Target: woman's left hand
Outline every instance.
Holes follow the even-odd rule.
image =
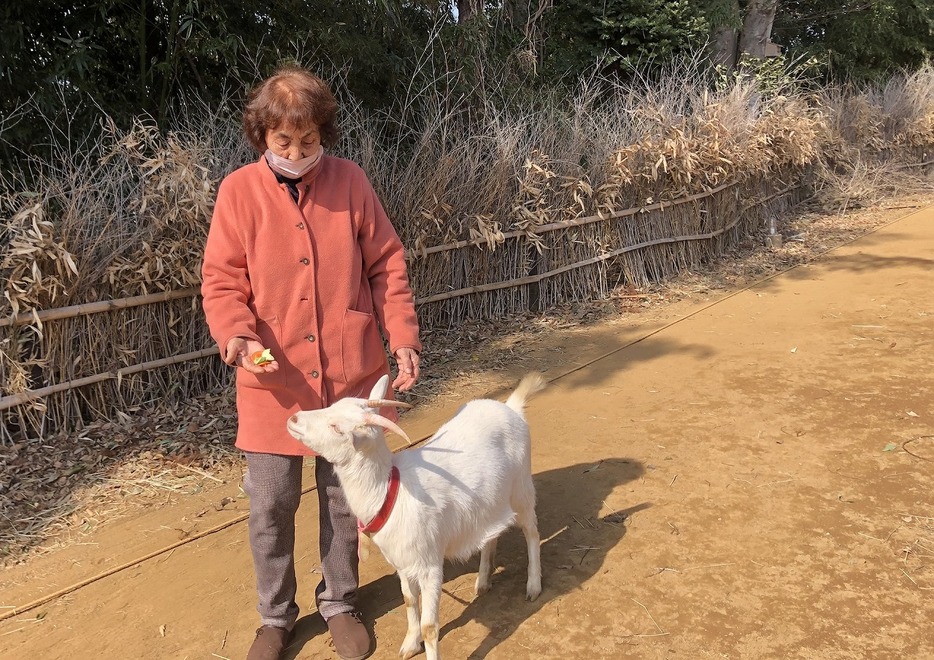
[[[395,352],[394,356],[397,362],[398,369],[398,373],[392,384],[392,388],[398,391],[408,391],[414,386],[419,376],[419,354],[414,350],[410,348],[400,348]]]

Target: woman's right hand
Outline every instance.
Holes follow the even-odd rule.
[[[257,352],[261,352],[267,348],[257,341],[241,337],[234,337],[229,340],[223,360],[228,365],[240,367],[251,373],[258,374],[277,372],[279,365],[276,360],[259,365],[254,364],[250,356]]]

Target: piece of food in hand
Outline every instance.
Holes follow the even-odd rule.
[[[275,359],[271,353],[270,349],[265,349],[262,351],[257,351],[253,353],[250,357],[252,361],[255,365],[260,366],[270,362],[273,362]]]

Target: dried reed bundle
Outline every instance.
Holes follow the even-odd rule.
[[[10,321],[0,332],[0,380],[4,401],[16,400],[18,394],[57,384],[91,379],[139,363],[156,363],[168,357],[208,348],[212,345],[196,298],[156,302],[148,308],[118,309],[104,314],[88,315],[82,307],[75,308],[76,317],[42,321],[38,311],[117,299],[150,292],[191,289],[200,285],[199,265],[219,173],[211,167],[231,145],[212,142],[208,124],[200,134],[175,132],[163,137],[153,124],[140,120],[124,133],[108,123],[98,141],[75,153],[57,146],[48,162],[31,162],[31,178],[39,192],[27,197],[7,190],[0,257],[5,289],[0,308]],[[186,397],[226,382],[226,374],[219,367],[203,365],[197,375],[195,364],[138,374],[115,383],[102,382],[0,410],[0,438],[47,433],[79,426],[86,420],[110,416],[134,403]],[[21,325],[23,314],[33,317],[31,323]]]
[[[643,285],[710,261],[745,235],[756,233],[805,192],[798,184],[816,171],[816,189],[831,203],[846,206],[886,182],[878,165],[919,161],[934,143],[934,70],[927,68],[878,88],[825,90],[818,97],[804,92],[764,93],[750,77],[714,87],[698,63],[688,63],[653,81],[583,80],[572,97],[543,92],[533,106],[502,102],[507,83],[492,76],[471,96],[454,92],[456,73],[425,70],[407,97],[385,113],[371,113],[347,98],[340,152],[366,169],[408,249],[410,275],[424,329],[456,325],[467,319],[490,319],[607,295],[619,284]],[[228,384],[227,374],[216,359],[172,364],[172,355],[200,354],[212,347],[196,297],[161,299],[144,308],[113,304],[109,312],[39,315],[38,311],[160,292],[197,290],[199,265],[217,183],[225,173],[254,157],[241,138],[235,117],[199,106],[195,100],[165,133],[143,119],[124,132],[108,124],[99,141],[72,152],[58,147],[47,162],[35,164],[33,193],[14,172],[0,181],[0,269],[5,280],[0,312],[12,321],[0,326],[0,383],[5,397],[72,381],[94,383],[0,410],[0,439],[45,434],[143,402],[181,398]]]
[[[861,88],[847,87],[830,88],[821,92],[819,103],[829,127],[829,136],[824,142],[823,155],[816,165],[815,189],[819,200],[829,208],[841,210],[867,204],[897,189],[917,189],[921,184],[920,180],[905,173],[905,164],[928,161],[934,139],[934,68],[928,65],[912,73],[895,75],[883,85],[872,85]]]

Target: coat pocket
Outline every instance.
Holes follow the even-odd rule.
[[[352,384],[371,374],[386,363],[385,352],[375,316],[371,313],[349,309],[344,312],[341,340],[341,371],[345,383]]]

